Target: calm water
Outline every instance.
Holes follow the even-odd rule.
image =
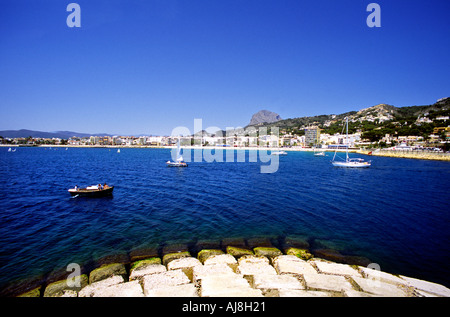
[[[164,162],[170,158],[170,149],[122,149],[120,154],[112,149],[70,149],[18,148],[16,152],[7,152],[7,148],[0,148],[0,289],[9,283],[18,281],[26,277],[44,275],[54,270],[64,268],[71,262],[84,263],[109,255],[179,240],[192,241],[240,237],[267,236],[279,238],[299,234],[346,254],[366,257],[380,265],[382,270],[430,280],[450,286],[450,215],[449,211],[450,163],[444,162],[373,157],[373,166],[368,169],[341,169],[330,166],[330,157],[314,157],[312,153],[292,152],[281,158],[278,172],[271,174],[260,174],[260,162],[210,163],[191,163],[187,169],[167,168]],[[84,186],[104,182],[115,185],[114,197],[97,199],[71,198],[66,189],[75,185]]]

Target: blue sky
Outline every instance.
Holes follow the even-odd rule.
[[[203,128],[214,126],[221,128],[245,126],[255,112],[265,109],[277,112],[283,118],[339,113],[384,103],[400,106],[432,104],[439,98],[450,96],[450,18],[450,0],[410,1],[395,0],[377,1],[381,8],[381,28],[369,28],[366,24],[368,0],[149,0],[75,0],[0,0],[0,130],[21,128],[46,131],[68,130],[87,133],[136,134],[170,134],[173,128],[184,125],[193,131],[194,117],[203,119]],[[73,1],[81,6],[81,28],[68,28],[66,6]]]

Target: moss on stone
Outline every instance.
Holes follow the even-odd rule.
[[[88,278],[86,274],[84,274],[79,276],[54,282],[47,285],[44,292],[44,297],[60,297],[64,295],[65,295],[65,291],[73,291],[77,292],[87,285],[88,283]],[[70,281],[70,284],[75,282],[77,277],[79,277],[79,286],[70,286],[68,285],[68,281]]]
[[[265,256],[271,258],[281,255],[282,255],[282,253],[279,249],[272,247],[257,247],[253,249],[255,255],[260,256]]]
[[[154,257],[146,259],[136,261],[132,263],[130,270],[130,271],[142,269],[148,266],[153,265],[161,264],[161,259],[158,257]]]
[[[294,248],[290,248],[286,250],[286,254],[288,255],[292,255],[297,256],[297,257],[302,259],[303,260],[308,260],[314,257],[313,256],[307,249]]]
[[[217,249],[204,249],[199,252],[197,256],[198,260],[202,263],[211,256],[214,255],[218,255],[223,254],[225,253],[221,250]]]
[[[233,246],[227,246],[226,250],[227,252],[227,254],[229,254],[233,256],[238,258],[245,255],[252,255],[254,254],[252,250],[247,249]]]
[[[113,264],[104,265],[92,271],[89,276],[89,283],[93,283],[102,280],[116,275],[120,275],[127,279],[128,277],[126,270],[125,265],[120,263],[111,263]]]
[[[163,265],[167,266],[167,264],[176,259],[178,259],[184,257],[190,257],[191,255],[188,251],[184,251],[182,252],[177,252],[165,254],[163,257]]]

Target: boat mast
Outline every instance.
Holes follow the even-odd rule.
[[[346,117],[346,146],[347,144],[346,151],[346,161],[349,161],[348,150],[349,145],[348,138],[348,117]]]

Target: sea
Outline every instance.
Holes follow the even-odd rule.
[[[223,159],[190,161],[187,168],[166,167],[166,161],[171,159],[171,149],[122,148],[120,153],[111,148],[20,147],[14,152],[3,146],[0,151],[0,290],[25,281],[44,278],[56,270],[63,270],[71,263],[86,264],[116,254],[128,254],[135,250],[181,243],[192,247],[203,241],[220,241],[230,239],[271,241],[275,247],[283,248],[283,242],[292,237],[301,237],[309,243],[311,251],[327,249],[343,255],[363,258],[377,264],[382,271],[423,279],[450,287],[450,162],[369,156],[350,154],[372,160],[372,167],[363,169],[336,168],[330,163],[333,153],[317,158],[312,152],[291,151],[285,156],[279,156],[278,169],[272,173],[261,173],[261,166],[269,163],[252,159],[253,152],[246,150],[223,150]],[[67,190],[77,185],[83,187],[100,183],[114,185],[113,197],[95,198],[71,197]]]

